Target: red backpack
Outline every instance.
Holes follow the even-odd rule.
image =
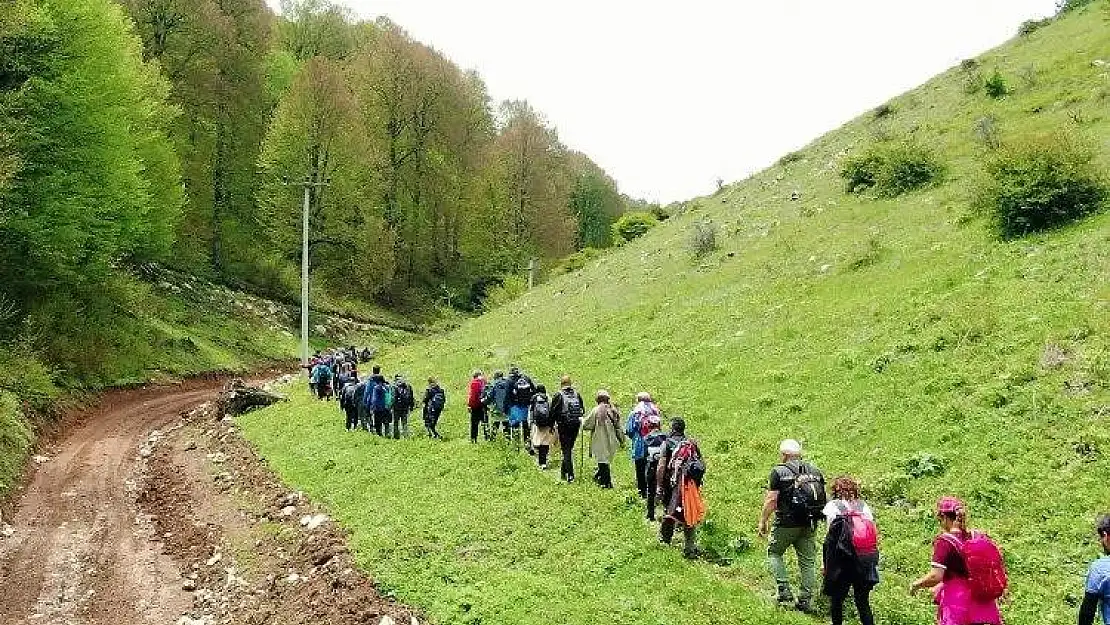
[[[877,527],[873,520],[863,516],[861,509],[850,506],[842,501],[837,501],[836,505],[840,516],[846,517],[850,524],[851,538],[857,557],[870,555],[878,553],[878,532]]]
[[[983,532],[972,530],[970,540],[964,541],[951,534],[946,533],[941,535],[957,548],[967,567],[969,584],[973,594],[979,600],[992,601],[1002,597],[1008,587],[1008,579],[1002,555],[996,543]]]

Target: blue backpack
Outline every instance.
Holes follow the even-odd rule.
[[[388,400],[388,393],[387,384],[379,382],[374,382],[370,391],[367,402],[368,406],[375,411],[384,411],[389,409]]]

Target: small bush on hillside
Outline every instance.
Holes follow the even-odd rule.
[[[584,268],[587,263],[601,256],[604,252],[596,248],[591,248],[587,247],[559,261],[552,269],[552,275],[559,275],[576,272]]]
[[[1093,3],[1098,0],[1057,0],[1057,14],[1063,14],[1083,7]]]
[[[995,150],[1001,147],[1001,134],[996,119],[992,116],[986,116],[977,120],[974,129],[975,140],[984,147],[991,150]]]
[[[712,253],[718,249],[717,236],[717,225],[710,221],[700,221],[694,224],[690,242],[691,250],[695,256],[700,258]]]
[[[776,163],[780,166],[784,166],[804,160],[805,156],[804,151],[796,151],[790,152],[782,156]]]
[[[658,224],[658,220],[655,215],[649,212],[629,212],[621,216],[612,226],[614,237],[618,244],[622,244],[633,240],[643,235]]]
[[[858,193],[871,189],[886,197],[895,197],[920,188],[940,179],[944,172],[944,166],[930,149],[909,141],[894,143],[876,143],[859,156],[846,160],[839,175],[846,180],[848,192]]]
[[[725,518],[710,513],[699,528],[699,548],[703,559],[712,563],[723,566],[730,565],[740,553],[750,548],[751,540],[732,529]]]
[[[524,276],[511,275],[503,278],[500,284],[493,285],[486,290],[486,295],[482,302],[482,307],[486,310],[491,310],[515,300],[528,291],[527,280]]]
[[[905,461],[903,466],[907,474],[914,479],[919,478],[943,475],[946,471],[946,465],[943,459],[929,452],[919,452]]]
[[[894,107],[889,103],[884,103],[873,110],[872,114],[875,119],[881,119],[893,115],[895,111]]]
[[[996,69],[983,85],[987,95],[994,99],[999,99],[1007,95],[1008,89],[1005,80],[1000,71]]]
[[[1018,32],[1020,36],[1027,36],[1049,24],[1054,20],[1051,17],[1038,20],[1034,19],[1027,20],[1020,25]]]
[[[1060,226],[1099,211],[1110,196],[1110,189],[1094,163],[1094,151],[1072,138],[1062,134],[1050,137],[1031,139],[1006,149],[986,163],[987,179],[977,191],[976,205],[993,219],[995,231],[1004,240]]]

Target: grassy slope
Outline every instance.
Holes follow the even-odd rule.
[[[560,372],[572,372],[584,388],[610,387],[624,407],[640,388],[652,389],[668,412],[685,414],[710,457],[707,497],[716,526],[751,539],[768,470],[782,436],[802,438],[814,460],[828,472],[861,476],[873,492],[884,540],[884,581],[876,596],[880,623],[930,624],[931,608],[923,598],[906,599],[907,582],[928,567],[932,501],[948,492],[969,500],[975,522],[1002,540],[1014,582],[1007,622],[1020,625],[1072,622],[1085,560],[1094,555],[1089,523],[1106,504],[1110,370],[1110,214],[1054,233],[1004,244],[993,239],[982,220],[968,219],[968,189],[981,155],[971,129],[982,116],[995,115],[1004,137],[1074,126],[1069,111],[1082,111],[1081,132],[1100,145],[1102,166],[1110,165],[1110,75],[1094,59],[1110,59],[1110,14],[1104,1],[980,58],[984,75],[999,67],[1015,92],[999,102],[964,92],[962,70],[954,69],[893,102],[895,114],[879,122],[866,115],[806,147],[802,161],[771,169],[696,203],[697,208],[572,276],[562,277],[448,335],[388,354],[385,367],[447,379],[453,402],[446,417],[453,442],[382,443],[343,433],[333,407],[310,406],[308,399],[243,418],[243,427],[281,474],[328,503],[353,534],[359,560],[402,599],[425,607],[440,623],[671,623],[683,611],[691,623],[788,623],[813,621],[773,611],[760,540],[730,567],[681,563],[675,550],[660,550],[626,499],[631,476],[626,462],[616,467],[617,492],[602,492],[584,484],[564,488],[513,456],[464,444],[463,388],[469,369],[520,363],[550,385]],[[841,158],[869,142],[880,124],[890,134],[910,133],[946,154],[951,172],[945,185],[891,201],[845,196],[836,174]],[[694,221],[710,217],[720,228],[721,252],[694,262],[685,248]],[[941,477],[908,478],[903,462],[920,451],[941,456],[948,471]],[[1047,345],[1058,345],[1069,355],[1058,368],[1041,365]],[[1018,77],[1032,67],[1033,84]]]

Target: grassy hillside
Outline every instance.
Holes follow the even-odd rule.
[[[1004,141],[1065,128],[1098,146],[1100,168],[1110,168],[1110,3],[1096,2],[891,101],[886,115],[866,114],[766,171],[698,201],[645,237],[450,333],[388,353],[386,369],[443,377],[449,384],[448,442],[387,443],[344,433],[335,410],[300,397],[293,404],[244,417],[243,428],[281,474],[328,504],[353,533],[358,560],[403,600],[424,607],[439,623],[664,623],[805,623],[813,619],[774,610],[762,541],[753,537],[763,489],[780,437],[798,437],[827,474],[851,473],[864,480],[883,535],[883,581],[875,597],[879,623],[906,625],[932,623],[932,607],[923,597],[907,598],[907,584],[928,567],[933,502],[941,494],[954,493],[969,501],[974,522],[1001,540],[1011,569],[1012,593],[1003,613],[1015,625],[1072,623],[1086,560],[1097,552],[1090,535],[1093,516],[1107,507],[1104,479],[1110,472],[1110,281],[1110,215],[1100,215],[1053,233],[1001,243],[969,205],[986,149],[975,134],[988,116]],[[636,390],[651,389],[669,414],[683,414],[710,457],[707,493],[714,541],[741,547],[730,566],[682,562],[676,549],[660,549],[629,496],[632,477],[626,462],[616,467],[617,491],[603,492],[586,483],[565,487],[498,447],[466,445],[463,390],[470,368],[503,368],[515,361],[552,387],[557,375],[568,371],[586,392],[606,386],[626,408]],[[879,136],[912,137],[943,155],[948,170],[944,183],[895,200],[847,195],[837,174],[842,162]],[[694,225],[705,220],[715,223],[721,249],[699,260],[687,250]],[[999,69],[1011,93],[998,100],[968,89],[968,81]]]

